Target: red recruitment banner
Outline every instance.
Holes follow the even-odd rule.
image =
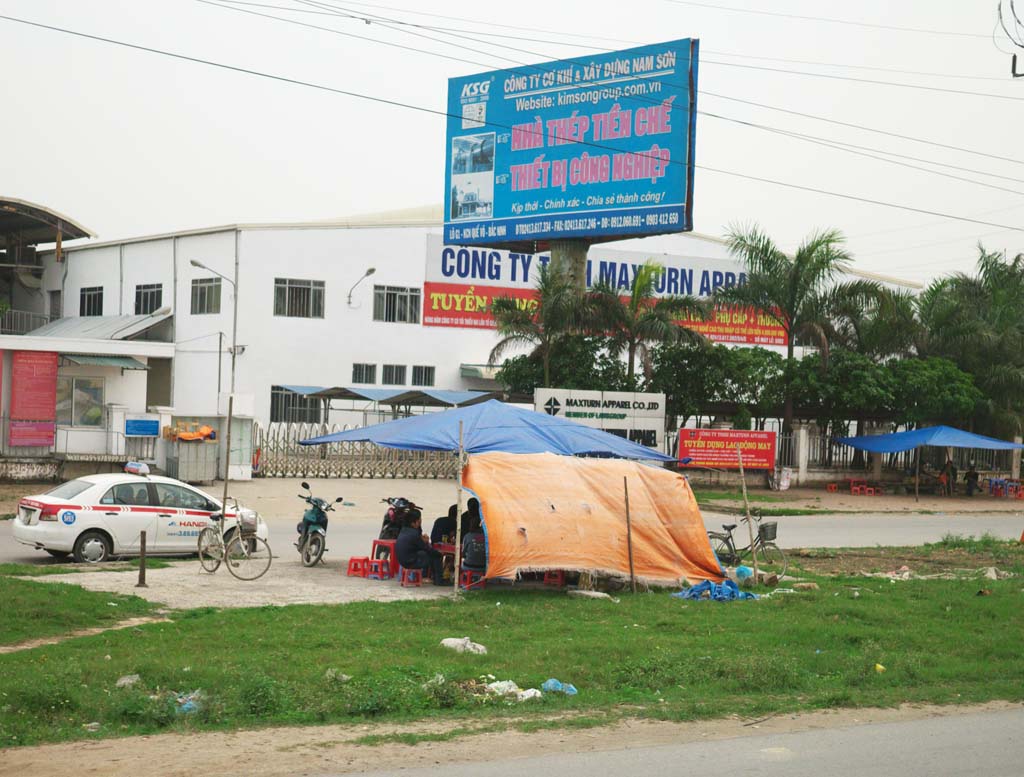
[[[679,322],[684,326],[703,335],[713,342],[758,345],[772,345],[781,346],[787,344],[787,335],[782,323],[772,316],[752,309],[724,307],[717,307],[707,320],[687,320]]]
[[[14,447],[44,447],[53,446],[55,439],[55,423],[46,421],[39,422],[35,421],[21,421],[11,420],[9,426],[9,446]]]
[[[737,444],[742,452],[744,469],[773,469],[775,465],[776,449],[776,432],[763,431],[703,429],[690,429],[684,428],[679,430],[678,445],[678,456],[680,460],[687,458],[693,459],[682,466],[695,467],[709,467],[721,469],[739,469],[739,462],[737,451]]]
[[[15,420],[52,421],[56,420],[56,398],[58,354],[53,352],[14,351],[12,359],[10,417]]]
[[[425,282],[424,287],[423,310],[422,322],[424,326],[438,326],[495,329],[495,322],[489,311],[494,298],[509,297],[516,299],[522,307],[534,306],[536,294],[533,289],[477,286],[470,284],[454,284],[431,282]]]
[[[431,282],[424,283],[422,322],[424,326],[436,326],[492,329],[496,327],[488,309],[494,298],[506,296],[519,300],[523,306],[529,305],[536,297],[534,289],[513,287],[496,287],[467,284]],[[683,320],[678,323],[702,334],[713,342],[755,345],[785,345],[787,341],[785,328],[772,317],[758,312],[727,308],[717,308],[709,320]]]

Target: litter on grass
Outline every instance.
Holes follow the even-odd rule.
[[[721,584],[706,580],[687,589],[671,594],[672,597],[690,600],[697,600],[708,599],[716,601],[730,601],[737,600],[758,599],[759,595],[740,590],[736,583],[727,578]]]
[[[461,638],[447,638],[442,640],[440,644],[445,647],[454,650],[459,653],[463,653],[468,652],[476,654],[487,654],[487,648],[481,644],[471,641],[469,637]]]

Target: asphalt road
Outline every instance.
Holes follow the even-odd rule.
[[[627,775],[717,774],[732,777],[782,775],[789,777],[944,777],[1018,777],[1024,761],[1024,710],[1000,711],[770,735],[608,751],[524,757],[502,761],[465,763],[436,768],[401,770],[403,777],[443,774],[447,777],[514,777],[557,774],[561,777],[620,777]],[[396,773],[391,771],[364,773],[365,777]]]
[[[1002,538],[1018,539],[1024,529],[1024,517],[1011,514],[986,514],[970,513],[957,515],[878,514],[787,516],[769,519],[779,521],[778,540],[781,547],[861,547],[913,545],[936,541],[947,533],[979,536],[987,532]],[[332,514],[328,534],[328,558],[338,559],[369,553],[371,541],[377,536],[381,519]],[[16,543],[11,536],[12,521],[2,521],[0,525],[0,562],[36,563],[53,561],[46,553]],[[275,515],[263,512],[270,528],[270,544],[276,556],[294,553],[295,527],[300,515]],[[737,516],[704,513],[705,525],[710,529],[720,530],[723,523],[737,523]]]

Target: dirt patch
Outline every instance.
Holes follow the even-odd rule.
[[[56,644],[70,639],[130,628],[152,623],[169,622],[168,618],[160,616],[148,616],[125,620],[109,626],[92,628],[79,630],[53,637],[35,639],[11,645],[0,646],[0,654],[6,654]]]
[[[98,774],[110,777],[134,777],[140,773],[190,777],[200,768],[205,777],[246,774],[251,777],[275,777],[294,774],[379,772],[454,763],[494,761],[556,753],[593,752],[770,734],[782,734],[818,729],[1017,709],[1021,706],[1003,701],[968,707],[904,706],[897,709],[836,710],[779,715],[763,720],[731,718],[682,724],[628,719],[610,726],[585,730],[552,729],[528,734],[512,731],[486,733],[440,742],[425,742],[415,746],[389,743],[375,746],[355,745],[354,741],[369,734],[432,733],[482,726],[480,721],[471,720],[392,725],[328,726],[312,728],[266,728],[253,731],[173,734],[92,741],[3,750],[0,775],[63,777]]]
[[[1024,509],[1024,502],[1004,497],[993,497],[983,492],[969,498],[962,495],[944,497],[922,494],[919,501],[915,501],[913,494],[887,494],[876,496],[852,495],[847,491],[828,492],[823,485],[818,488],[794,488],[781,493],[762,489],[750,490],[752,509],[762,508],[767,513],[774,509],[794,509],[819,511],[823,513],[916,513],[939,514],[990,513],[1021,513]],[[702,499],[702,505],[709,510],[725,508],[738,511],[744,509],[741,495],[737,492],[734,498]],[[710,491],[711,487],[694,486],[699,498],[702,491]],[[761,496],[772,499],[770,501],[758,501]]]
[[[136,588],[137,573],[95,572],[78,572],[65,575],[50,575],[31,578],[42,583],[59,582],[81,586],[87,589],[137,596],[175,609],[249,607],[300,604],[334,604],[358,601],[391,601],[437,597],[451,592],[451,586],[437,587],[428,583],[420,587],[401,587],[396,579],[380,581],[348,576],[342,562],[333,562],[310,569],[302,566],[298,560],[276,558],[267,574],[256,581],[239,581],[223,569],[213,574],[205,573],[197,560],[179,561],[164,568],[147,570],[147,588]]]
[[[894,547],[888,548],[799,549],[786,551],[790,558],[792,571],[801,570],[810,573],[824,575],[856,575],[862,572],[891,572],[905,566],[919,575],[962,572],[984,569],[990,567],[1002,568],[1007,565],[1018,565],[1024,562],[1024,545],[1019,549],[1009,546],[997,553],[973,552],[956,548],[947,549],[936,547],[927,549]]]

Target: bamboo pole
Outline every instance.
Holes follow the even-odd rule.
[[[920,446],[916,449],[915,462],[915,502],[919,502],[920,465]]]
[[[745,479],[745,473],[742,458],[742,453],[738,442],[736,447],[741,478],[741,484],[745,510],[745,520],[747,524],[752,555],[754,579],[755,583],[759,582],[758,579],[758,563],[756,549],[754,546],[754,536],[747,490]]]
[[[637,588],[634,567],[633,547],[631,533],[631,520],[629,504],[628,487],[628,481],[626,476],[624,476],[625,511],[626,517],[627,539],[630,579],[632,591],[635,595]]]
[[[461,560],[461,553],[462,535],[461,531],[462,523],[463,470],[464,447],[463,442],[463,421],[459,420],[459,428],[457,478],[457,503],[454,564],[453,571],[453,592],[456,597],[459,592],[459,583]]]

